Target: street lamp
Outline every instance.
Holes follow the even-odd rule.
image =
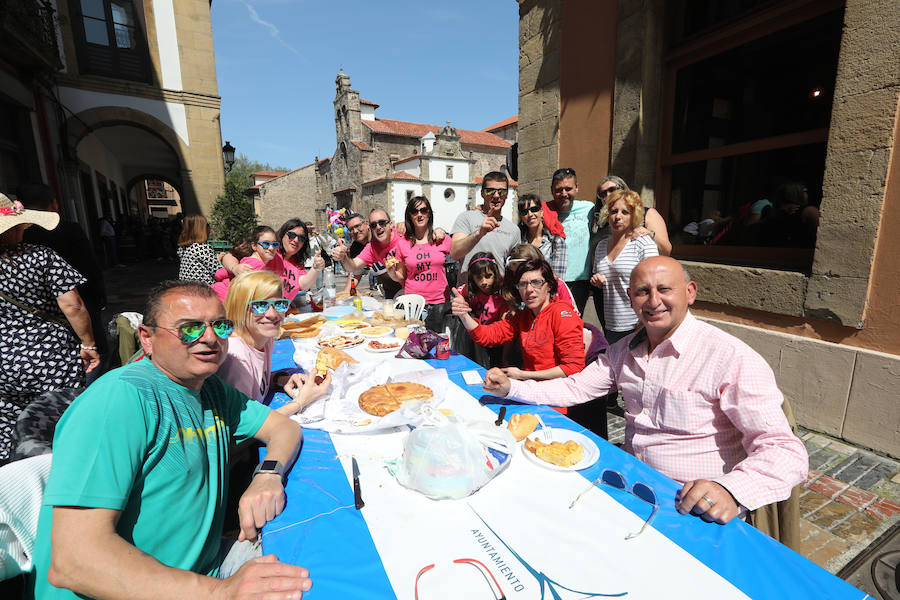
[[[230,172],[234,164],[235,160],[235,148],[226,139],[226,142],[222,149],[225,166],[226,173]]]

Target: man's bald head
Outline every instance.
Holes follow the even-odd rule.
[[[685,284],[689,284],[692,280],[688,271],[680,262],[673,258],[666,256],[657,256],[645,259],[639,263],[637,267],[633,270],[630,283],[633,279],[635,274],[642,266],[645,268],[653,268],[658,265],[662,265],[668,268],[676,269],[681,271],[684,279]]]
[[[696,298],[696,284],[691,280],[688,272],[678,261],[670,257],[658,256],[643,260],[632,271],[628,293],[634,311],[647,331],[651,349],[673,334],[685,317],[689,306],[693,304]]]

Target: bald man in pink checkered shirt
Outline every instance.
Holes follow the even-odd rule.
[[[567,406],[583,403],[618,389],[625,400],[626,428],[624,450],[684,485],[676,499],[679,511],[722,523],[767,504],[786,499],[794,486],[802,482],[808,472],[808,457],[803,443],[793,434],[781,408],[783,400],[772,371],[762,357],[743,342],[717,328],[696,319],[687,309],[696,299],[697,286],[678,262],[668,257],[652,257],[641,262],[632,273],[628,292],[634,309],[644,328],[615,344],[593,364],[571,377],[542,382],[509,380],[498,368],[486,373],[484,388],[487,392],[535,404]]]

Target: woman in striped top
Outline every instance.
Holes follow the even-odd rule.
[[[632,332],[637,328],[638,319],[631,307],[627,291],[632,270],[644,259],[659,254],[655,242],[648,235],[630,239],[635,228],[643,223],[644,210],[642,201],[636,192],[629,190],[618,190],[606,196],[600,222],[607,221],[610,226],[598,241],[594,256],[591,284],[603,288],[605,325],[604,335],[611,345]]]

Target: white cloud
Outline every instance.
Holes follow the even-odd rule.
[[[302,57],[301,53],[295,48],[289,44],[281,37],[279,29],[272,23],[267,21],[260,17],[256,10],[248,0],[239,0],[247,7],[251,20],[269,30],[270,36],[280,43],[283,46],[298,56]]]

